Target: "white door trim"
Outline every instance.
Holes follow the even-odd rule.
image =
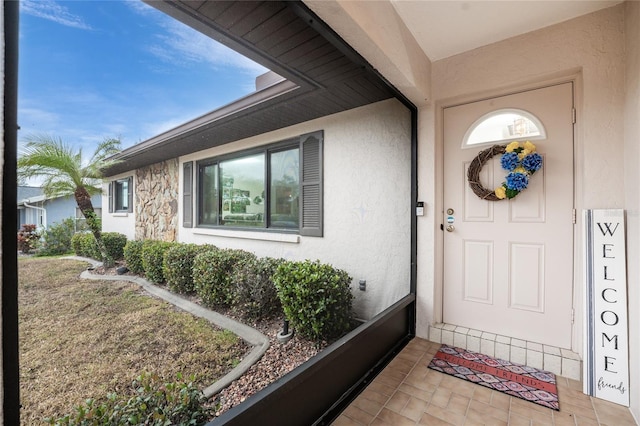
[[[444,138],[443,129],[444,109],[450,107],[497,97],[509,95],[569,82],[573,82],[574,92],[574,103],[576,110],[577,121],[574,125],[574,203],[577,213],[577,222],[574,229],[582,229],[583,189],[583,181],[580,173],[575,172],[583,169],[584,163],[582,159],[582,127],[581,123],[582,111],[582,74],[578,71],[572,70],[565,74],[516,86],[501,88],[438,100],[435,103],[435,177],[436,181],[435,190],[434,222],[435,228],[434,251],[435,255],[434,264],[434,294],[433,317],[434,323],[441,323],[443,319],[443,297],[444,283],[443,278],[444,254],[444,231],[439,227],[445,223],[444,206]],[[582,243],[582,237],[580,232],[574,232],[574,243],[573,252],[574,264],[573,301],[575,322],[573,327],[571,347],[573,351],[582,355],[582,346],[584,325],[581,320],[583,312],[583,289],[577,284],[583,281],[583,262],[580,250]]]

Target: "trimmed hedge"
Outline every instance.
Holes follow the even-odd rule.
[[[165,252],[171,247],[180,243],[150,240],[148,240],[143,243],[141,254],[142,265],[146,278],[147,278],[154,283],[160,284],[165,282],[165,279],[163,271],[163,261]]]
[[[123,250],[127,242],[127,237],[123,234],[118,233],[114,232],[102,232],[102,238],[104,243],[108,254],[113,260],[118,260],[123,258]]]
[[[296,332],[310,339],[320,340],[338,337],[350,329],[352,321],[352,304],[353,296],[349,287],[352,279],[345,271],[334,268],[330,265],[308,260],[301,262],[286,262],[280,265],[273,277],[284,312]]]
[[[352,310],[353,297],[350,287],[352,279],[346,272],[316,261],[293,262],[266,257],[260,258],[245,250],[221,249],[211,245],[202,245],[146,240],[147,241],[127,241],[122,250],[127,266],[132,273],[144,274],[148,280],[158,284],[166,282],[172,291],[186,294],[195,292],[206,307],[230,307],[244,318],[254,320],[271,317],[283,313],[300,335],[316,341],[333,339],[342,335],[351,329],[353,317]],[[83,250],[96,250],[96,246],[92,234],[76,234],[72,240],[73,247],[79,255],[88,256]],[[115,235],[111,241],[114,247],[122,247],[122,238]]]
[[[248,261],[256,258],[253,254],[242,250],[228,249],[216,249],[218,250],[206,251],[197,255],[194,261],[193,268],[193,282],[197,294],[202,300],[205,305],[210,307],[223,306],[228,307],[234,302],[234,295],[232,281],[234,271]]]
[[[136,274],[144,274],[144,269],[142,263],[142,248],[145,241],[135,240],[129,240],[123,249],[123,255],[128,269],[132,272]]]
[[[177,244],[172,246],[165,252],[163,260],[163,273],[167,284],[172,291],[185,294],[191,293],[195,291],[192,276],[194,259],[198,254],[208,250],[216,250],[215,246],[209,245],[183,244]]]
[[[286,261],[283,259],[276,259],[268,257],[250,259],[235,270],[233,277],[233,290],[234,294],[233,307],[242,317],[254,320],[257,319],[271,317],[282,313],[282,309],[275,285],[272,278],[279,265]]]
[[[94,236],[90,233],[76,233],[72,238],[72,247],[76,255],[96,259],[100,259],[101,257],[96,244]]]
[[[102,259],[102,257],[95,239],[92,233],[75,233],[71,240],[71,245],[73,250],[76,255],[96,259]],[[106,248],[108,256],[112,259],[116,260],[123,257],[123,250],[127,242],[126,236],[125,235],[113,232],[103,232],[101,235]]]
[[[81,250],[84,256],[89,257],[95,259],[101,259],[101,255],[98,249],[97,242],[96,244],[95,238],[92,233],[87,233],[82,236],[81,242]]]
[[[81,248],[82,237],[83,233],[76,233],[72,236],[71,241],[71,248],[75,255],[80,256],[82,251]]]

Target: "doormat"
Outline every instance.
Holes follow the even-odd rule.
[[[472,382],[509,395],[523,399],[554,410],[559,411],[559,405],[555,374],[534,368],[491,357],[485,355],[446,345],[442,345],[428,366],[428,368]]]

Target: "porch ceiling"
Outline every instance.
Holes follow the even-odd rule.
[[[390,0],[397,13],[431,61],[435,61],[483,46],[568,20],[573,18],[621,3],[623,0],[573,0],[533,1],[529,0],[519,1],[449,0],[445,1],[403,0]]]
[[[211,37],[286,78],[286,81],[254,94],[125,150],[116,157],[122,161],[104,172],[110,176],[168,159],[282,128],[313,119],[394,97],[396,93],[375,73],[367,63],[301,3],[280,1],[148,1],[150,5]]]

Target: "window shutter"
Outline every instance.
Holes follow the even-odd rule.
[[[114,189],[115,181],[110,181],[108,187],[108,209],[109,213],[113,213],[114,211],[114,193],[115,187]]]
[[[183,227],[188,228],[193,227],[193,162],[185,162],[183,165]]]
[[[322,158],[323,146],[323,131],[301,135],[300,152],[301,162],[300,175],[301,197],[300,220],[300,235],[309,236],[315,236],[319,237],[323,236],[323,170]]]
[[[133,185],[133,178],[131,175],[128,179],[128,186],[127,184],[128,190],[128,211],[129,213],[133,212],[133,194],[134,190]]]

